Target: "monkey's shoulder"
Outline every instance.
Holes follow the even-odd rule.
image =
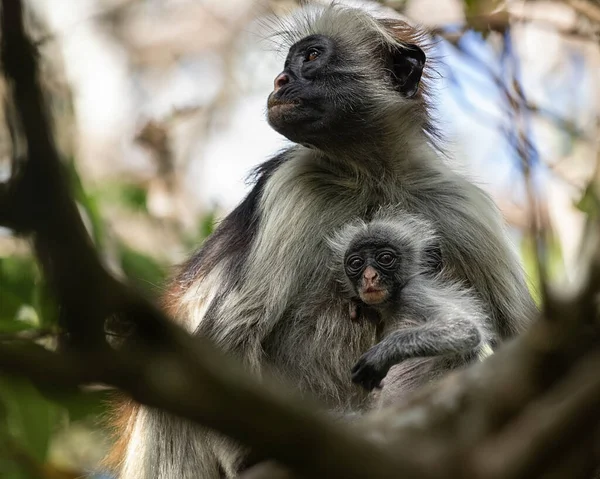
[[[453,231],[462,224],[469,227],[462,231],[468,232],[479,231],[499,237],[503,236],[502,218],[498,209],[491,197],[481,188],[463,176],[447,168],[432,169],[426,174],[422,171],[408,177],[402,180],[403,185],[397,189],[403,197],[397,202],[402,204],[411,212],[423,215],[433,222],[438,226],[450,226]],[[438,233],[444,234],[445,230]]]
[[[239,269],[244,262],[249,253],[252,242],[256,236],[259,225],[259,202],[267,183],[278,168],[291,158],[291,148],[281,152],[272,158],[257,166],[251,173],[248,178],[253,185],[251,189],[244,199],[219,223],[211,235],[207,238],[199,249],[181,266],[178,282],[184,285],[206,274],[218,265],[229,258],[236,257],[236,262],[231,266],[235,269]]]

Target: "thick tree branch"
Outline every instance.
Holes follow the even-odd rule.
[[[530,404],[521,415],[496,437],[486,443],[475,452],[473,461],[481,471],[479,475],[483,477],[513,479],[525,479],[533,477],[551,467],[553,458],[569,448],[570,444],[576,443],[587,437],[594,438],[598,429],[592,426],[600,421],[600,408],[589,406],[600,402],[600,353],[594,353],[582,364],[575,368],[574,373],[551,390],[549,394]]]
[[[394,478],[399,471],[407,478],[425,477],[407,456],[402,459],[356,434],[346,425],[333,423],[308,404],[299,405],[294,397],[264,385],[260,387],[242,376],[217,353],[206,351],[190,338],[183,351],[200,351],[195,360],[188,355],[177,353],[130,354],[125,352],[56,354],[35,345],[1,345],[0,350],[0,371],[25,376],[38,383],[49,384],[55,387],[71,387],[92,382],[108,383],[128,392],[136,400],[150,406],[160,408],[207,426],[212,427],[253,447],[263,455],[275,457],[299,471],[330,478]],[[218,362],[218,372],[206,370],[208,365],[216,366]]]
[[[110,299],[119,300],[118,290],[114,280],[98,262],[93,246],[70,194],[53,138],[47,111],[39,84],[35,49],[23,31],[22,6],[20,1],[3,1],[2,6],[2,61],[11,89],[26,148],[27,160],[9,183],[12,188],[9,207],[15,212],[12,219],[18,231],[33,232],[34,244],[46,273],[63,302],[64,312],[63,319],[70,332],[81,345],[97,346],[103,342],[103,323],[106,316],[115,305]],[[94,299],[103,296],[106,300],[99,303]],[[90,309],[89,305],[95,302],[99,308]],[[81,283],[83,277],[87,281],[84,288]],[[69,294],[71,290],[79,291],[77,295]]]

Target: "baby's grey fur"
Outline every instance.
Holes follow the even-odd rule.
[[[476,358],[483,359],[491,349],[493,327],[480,301],[470,288],[459,282],[431,270],[426,252],[436,248],[439,240],[430,222],[415,215],[394,211],[391,215],[379,214],[371,222],[357,221],[347,225],[330,240],[333,254],[333,268],[344,289],[346,299],[356,302],[361,274],[354,278],[349,277],[346,268],[346,259],[356,254],[364,254],[364,249],[377,244],[377,248],[393,250],[399,255],[396,264],[387,271],[379,268],[380,286],[386,288],[390,294],[397,287],[397,294],[391,295],[379,303],[366,306],[377,311],[383,324],[383,339],[364,353],[352,369],[353,381],[364,386],[368,391],[378,386],[393,365],[409,359],[435,357],[425,378],[437,378],[446,371],[467,363]]]
[[[330,5],[289,29],[294,39],[317,33],[329,37],[336,44],[338,65],[329,98],[340,112],[351,115],[360,99],[360,130],[354,132],[352,146],[331,138],[336,147],[295,145],[258,168],[256,187],[222,223],[195,256],[190,259],[174,282],[170,299],[170,312],[190,330],[213,340],[217,346],[238,357],[257,380],[268,370],[283,378],[301,394],[313,396],[337,413],[365,410],[369,404],[367,392],[350,381],[350,370],[359,355],[375,344],[375,328],[368,324],[357,324],[347,320],[348,311],[334,274],[325,267],[331,254],[325,238],[356,217],[369,221],[382,205],[391,211],[419,213],[432,222],[439,235],[445,263],[444,276],[467,284],[480,299],[499,339],[508,338],[523,330],[536,311],[516,256],[510,247],[498,211],[488,195],[446,166],[430,140],[434,131],[421,85],[418,95],[406,99],[393,84],[381,59],[386,51],[417,42],[419,36],[404,23],[380,22],[360,10]],[[244,455],[228,440],[148,408],[134,407],[123,422],[126,451],[121,463],[121,479],[218,479],[220,466],[226,477],[234,477]]]

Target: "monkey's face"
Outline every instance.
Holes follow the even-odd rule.
[[[402,286],[402,282],[399,278],[399,273],[401,266],[401,259],[399,253],[390,246],[374,247],[351,248],[345,259],[345,271],[357,294],[363,302],[369,305],[379,305],[389,300]]]
[[[356,88],[357,80],[352,78],[352,72],[343,72],[339,48],[331,38],[321,35],[310,35],[291,47],[287,56],[283,71],[275,78],[273,91],[268,97],[268,121],[275,130],[297,143],[319,146],[325,141],[331,141],[336,138],[336,130],[343,136],[346,130],[341,124],[354,121],[349,114],[334,105],[335,97],[346,106],[360,108],[360,92]]]
[[[290,47],[283,70],[275,79],[274,88],[268,99],[268,121],[273,128],[294,142],[324,149],[329,148],[350,147],[358,141],[363,142],[380,134],[382,129],[376,118],[396,100],[403,104],[416,93],[425,57],[422,51],[417,47],[400,46],[385,48],[379,43],[376,50],[352,38],[337,39],[324,35],[310,35]]]

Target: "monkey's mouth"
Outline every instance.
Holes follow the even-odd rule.
[[[386,300],[388,295],[387,290],[383,289],[375,288],[368,288],[358,294],[363,302],[370,305],[378,304]]]
[[[277,110],[282,111],[294,108],[300,104],[300,100],[292,100],[276,98],[272,95],[268,99],[267,106],[268,110]]]

